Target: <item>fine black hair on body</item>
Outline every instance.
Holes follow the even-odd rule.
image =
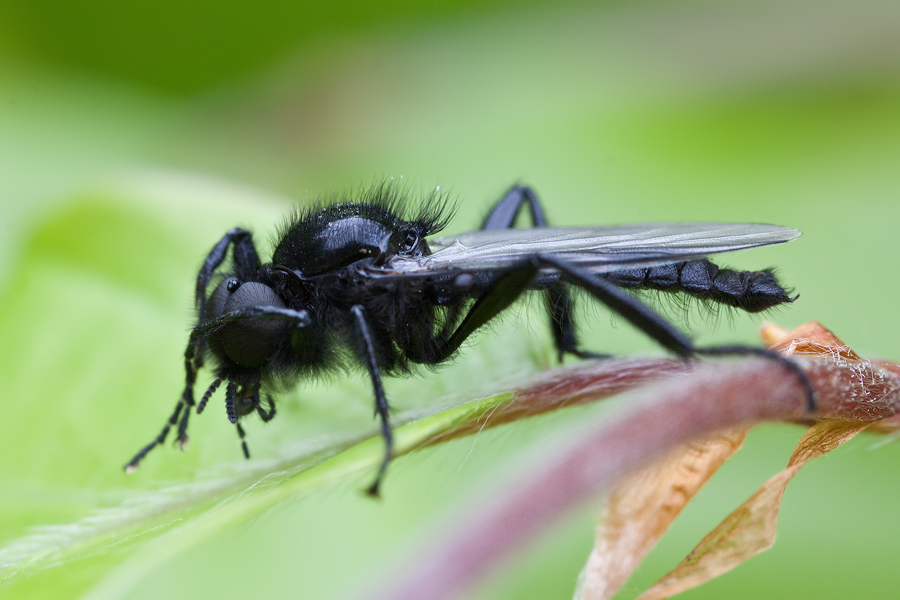
[[[705,354],[758,354],[779,362],[796,374],[805,387],[810,411],[816,407],[809,382],[796,364],[764,349],[735,346],[698,349],[687,336],[626,290],[658,290],[689,295],[702,301],[757,312],[794,300],[770,271],[741,272],[722,269],[703,257],[708,254],[789,241],[800,232],[771,225],[704,223],[662,223],[615,227],[549,228],[541,205],[531,187],[514,186],[493,206],[478,230],[442,239],[428,239],[446,226],[454,211],[447,195],[435,190],[420,203],[411,202],[403,187],[389,180],[354,194],[329,198],[293,212],[279,230],[271,262],[261,263],[249,231],[233,228],[213,247],[198,273],[195,296],[198,317],[185,350],[185,388],[163,430],[125,466],[132,473],[144,457],[177,426],[177,444],[185,446],[190,413],[201,413],[223,382],[227,419],[236,426],[245,456],[250,457],[240,420],[254,412],[267,422],[276,415],[272,392],[348,366],[362,369],[369,375],[386,450],[376,478],[367,491],[376,496],[393,451],[388,403],[381,376],[403,376],[418,366],[435,367],[452,358],[470,335],[504,311],[527,290],[543,290],[557,354],[597,359],[606,356],[583,350],[578,344],[570,288],[575,285],[681,358]],[[194,394],[197,373],[209,360],[215,379],[197,403]],[[513,229],[516,217],[524,205],[529,210],[532,229]]]

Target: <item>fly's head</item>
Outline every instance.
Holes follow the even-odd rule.
[[[207,336],[207,342],[211,351],[225,364],[246,370],[256,370],[263,369],[272,363],[284,348],[298,338],[302,340],[304,331],[312,325],[312,318],[309,311],[290,308],[272,286],[256,281],[243,282],[233,275],[221,281],[207,300],[203,321],[218,323]]]

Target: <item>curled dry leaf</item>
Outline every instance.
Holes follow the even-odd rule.
[[[830,420],[818,423],[809,429],[797,445],[786,469],[771,478],[705,537],[681,563],[641,596],[639,600],[659,600],[698,586],[732,569],[752,556],[768,549],[774,544],[777,519],[786,486],[805,463],[840,446],[868,427],[872,422]],[[761,332],[762,340],[785,356],[808,356],[824,358],[843,363],[858,363],[860,378],[876,382],[878,366],[863,360],[830,331],[817,322],[808,323],[789,333],[772,324],[764,325]],[[633,475],[615,487],[610,495],[610,505],[623,497],[638,495],[641,501],[663,493],[664,489],[640,489]],[[598,550],[609,547],[606,538],[624,527],[608,516],[590,559],[587,568],[591,568]],[[640,559],[649,551],[658,536],[646,547],[619,548],[624,554],[629,574],[637,565],[633,558]],[[679,468],[667,460],[641,473],[656,472],[660,487],[665,485],[664,471]],[[660,505],[660,514],[649,516],[650,522],[666,519],[668,524],[675,515]],[[607,584],[614,583],[617,590],[625,580],[627,573],[620,573],[617,578],[607,573]],[[584,600],[608,598],[612,593],[599,593],[599,585],[596,593],[583,595]],[[710,469],[707,479],[723,461],[705,463]],[[649,518],[632,510],[633,519]],[[647,509],[647,503],[630,500],[633,504]],[[629,493],[619,492],[619,486],[629,486]],[[611,563],[613,556],[606,556],[606,563]]]
[[[749,428],[727,430],[678,446],[663,459],[624,478],[613,487],[608,496],[602,526],[598,527],[594,547],[582,572],[575,598],[579,600],[600,600],[612,597],[666,531],[674,519],[720,466],[741,448]]]
[[[828,389],[843,392],[842,398],[820,398],[825,410],[832,409],[840,419],[823,421],[810,428],[799,442],[785,470],[774,476],[709,534],[677,567],[641,596],[639,600],[657,600],[691,589],[732,569],[748,558],[771,547],[774,542],[777,518],[786,485],[806,462],[838,447],[872,424],[872,401],[877,395],[859,397],[859,390],[841,379],[857,377],[863,392],[873,386],[872,391],[879,392],[879,387],[897,387],[895,378],[880,371],[895,364],[866,362],[818,322],[810,322],[789,333],[773,324],[766,323],[761,330],[762,341],[785,356],[821,358],[827,360],[807,366],[811,380],[828,380]],[[738,450],[747,432],[746,427],[715,434],[678,447],[663,459],[623,479],[610,492],[603,522],[598,528],[594,548],[581,575],[575,598],[579,600],[601,600],[612,597],[659,539],[683,507],[722,464]]]
[[[798,443],[787,468],[771,478],[706,536],[690,554],[672,571],[661,579],[645,593],[638,600],[660,600],[700,585],[732,569],[751,557],[771,547],[775,540],[777,518],[786,485],[806,462],[830,451],[844,443],[866,428],[869,424],[837,421],[825,421],[812,426]]]
[[[900,376],[900,365],[889,361],[878,360],[868,361],[861,358],[829,330],[817,322],[808,322],[789,333],[771,323],[764,324],[760,332],[763,342],[788,356],[810,356],[822,358],[831,358],[832,362],[853,366],[857,373],[859,381],[868,384],[858,391],[866,390],[871,391],[871,397],[864,400],[878,397],[889,398],[894,376]],[[892,433],[900,429],[900,414],[891,416],[880,415],[869,427],[869,432]],[[864,417],[869,413],[868,406],[861,406],[861,411],[853,411],[858,415]]]

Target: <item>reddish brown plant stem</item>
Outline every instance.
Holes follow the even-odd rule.
[[[486,411],[482,417],[452,430],[445,431],[421,444],[426,446],[473,434],[493,427],[571,406],[599,401],[619,394],[644,384],[669,376],[690,371],[690,365],[683,361],[661,358],[638,358],[609,360],[591,365],[568,369],[557,369],[544,375],[527,387],[516,390],[511,401]]]
[[[492,504],[467,511],[465,520],[457,518],[430,539],[428,543],[389,584],[367,596],[372,600],[436,600],[453,598],[572,507],[587,501],[622,475],[640,467],[677,444],[726,427],[768,421],[803,421],[812,418],[805,413],[805,394],[795,375],[772,361],[753,359],[704,365],[690,373],[669,377],[635,392],[625,413],[597,424],[565,448],[533,468],[514,485],[489,495],[497,499]],[[815,418],[874,422],[897,413],[900,408],[900,379],[895,372],[875,368],[871,363],[834,356],[832,360],[805,359],[801,362],[815,390],[818,406]],[[512,406],[507,411],[578,402],[615,385],[617,372],[634,386],[634,371],[625,360],[613,365],[602,362],[593,381],[587,369],[579,370],[580,383],[543,381],[517,393],[518,409]],[[657,368],[672,370],[673,361],[661,361]],[[644,376],[653,369],[643,362]]]

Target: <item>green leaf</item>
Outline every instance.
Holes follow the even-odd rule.
[[[202,418],[194,417],[190,451],[174,454],[167,445],[155,450],[132,477],[121,470],[130,455],[157,433],[178,397],[192,283],[200,259],[226,228],[250,214],[261,223],[277,222],[283,210],[279,200],[210,180],[137,171],[77,195],[43,220],[30,238],[0,301],[0,327],[7,333],[0,360],[13,376],[5,379],[11,403],[4,421],[0,453],[15,458],[0,464],[0,486],[9,492],[0,519],[0,579],[5,593],[25,597],[43,587],[50,576],[59,594],[69,594],[101,580],[94,597],[124,597],[140,576],[194,546],[261,515],[283,501],[321,491],[345,481],[361,489],[376,471],[384,450],[372,422],[368,383],[358,377],[304,391],[302,402],[291,394],[273,427],[250,426],[250,444],[259,457],[245,464],[239,452],[237,440],[214,401]],[[426,398],[416,391],[415,415],[439,411],[396,429],[398,456],[490,411],[512,397],[505,393],[451,408],[451,397]],[[469,367],[467,387],[483,385],[486,375],[475,376]],[[400,412],[395,423],[411,422],[413,414]],[[410,397],[400,386],[399,398]]]

